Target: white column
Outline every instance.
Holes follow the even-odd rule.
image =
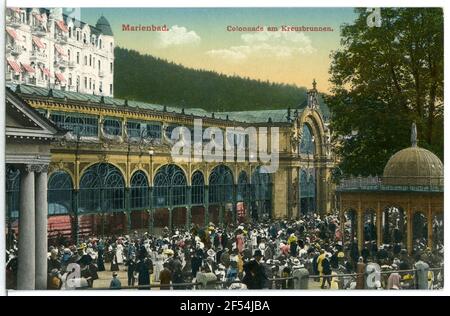
[[[36,173],[35,198],[36,209],[35,216],[36,223],[35,238],[36,247],[35,251],[36,261],[35,260],[36,268],[36,290],[43,290],[47,289],[47,253],[48,249],[47,222],[47,213],[48,215],[47,206],[47,166],[42,166],[40,172]]]
[[[35,192],[35,177],[30,165],[26,165],[21,170],[20,196],[19,211],[19,224],[18,261],[17,284],[17,288],[20,290],[35,290],[35,200],[34,196]]]

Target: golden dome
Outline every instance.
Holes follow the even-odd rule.
[[[408,148],[399,151],[392,156],[387,163],[384,169],[383,176],[383,184],[394,185],[443,185],[443,163],[437,156],[430,151],[417,146],[417,142],[415,128],[415,124],[413,124],[412,141],[412,146]]]

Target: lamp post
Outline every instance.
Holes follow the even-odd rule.
[[[152,149],[151,148],[148,152],[150,160],[150,171],[149,175],[150,179],[149,184],[151,184],[151,186],[149,186],[149,204],[150,208],[149,215],[149,234],[153,234],[154,223],[153,204],[153,196],[152,192],[153,184],[152,178],[153,180],[153,160],[154,150]]]

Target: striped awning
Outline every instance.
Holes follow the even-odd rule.
[[[67,55],[64,51],[60,46],[55,44],[55,47],[58,53],[62,56],[67,56]]]
[[[41,49],[41,48],[45,48],[45,46],[39,38],[35,36],[33,36],[32,39],[33,42],[36,46],[37,47]]]
[[[19,39],[18,38],[17,33],[15,32],[16,31],[10,28],[6,28],[6,32],[15,40]]]
[[[22,67],[29,73],[35,73],[35,69],[29,65],[24,63],[21,63]]]
[[[21,9],[17,7],[10,7],[9,9],[14,12],[19,13],[21,13]]]
[[[22,71],[22,70],[19,64],[13,60],[7,60],[7,61],[10,66],[14,71],[14,72],[18,73],[21,73]]]
[[[68,32],[68,29],[63,20],[60,20],[55,22],[59,29],[64,32]]]
[[[61,83],[65,82],[65,79],[62,73],[59,73],[55,72],[55,75],[58,81]]]
[[[40,66],[42,67],[40,67],[43,73],[49,77],[51,77],[51,74],[49,69],[42,65]]]

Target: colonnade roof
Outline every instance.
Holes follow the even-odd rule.
[[[100,105],[115,107],[127,107],[153,111],[179,114],[184,115],[188,115],[201,118],[209,118],[227,121],[230,120],[245,123],[291,123],[296,114],[300,114],[304,108],[290,109],[261,110],[253,111],[210,112],[200,108],[186,108],[170,106],[123,99],[75,92],[52,89],[22,84],[18,85],[14,84],[7,85],[17,93],[26,98],[39,97],[46,97],[77,102],[88,102],[93,105],[96,103]]]

